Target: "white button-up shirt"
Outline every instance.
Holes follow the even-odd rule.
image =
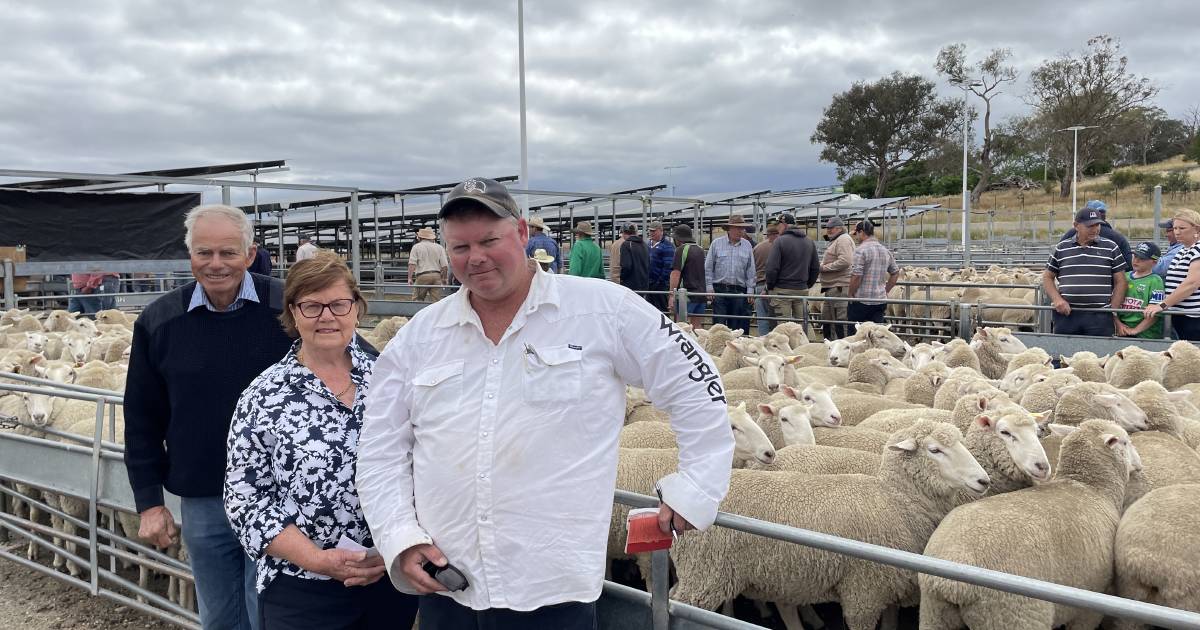
[[[680,470],[659,481],[664,500],[699,529],[711,525],[728,486],[733,447],[721,382],[711,358],[643,299],[624,287],[603,281],[536,271],[528,297],[497,345],[487,338],[465,290],[424,309],[399,331],[376,363],[368,394],[356,479],[362,509],[395,586],[413,593],[395,561],[401,552],[417,544],[435,543],[466,576],[471,586],[450,596],[471,609],[506,608],[523,611],[563,602],[596,600],[601,593],[618,453],[618,439],[624,416],[626,383],[644,387],[657,406],[669,412],[680,447]]]

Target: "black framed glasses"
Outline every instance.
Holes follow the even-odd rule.
[[[334,316],[344,316],[350,313],[355,303],[355,299],[340,299],[327,303],[312,301],[299,302],[296,305],[302,316],[311,319],[319,318],[327,307]]]

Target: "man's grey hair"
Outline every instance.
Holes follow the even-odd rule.
[[[248,252],[253,242],[253,228],[248,216],[245,212],[237,208],[222,204],[210,204],[198,206],[189,211],[185,217],[184,223],[186,231],[185,238],[185,245],[190,253],[192,249],[192,235],[195,224],[199,219],[209,217],[220,217],[233,223],[242,232],[242,253]]]

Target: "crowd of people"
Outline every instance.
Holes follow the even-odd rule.
[[[1043,275],[1043,287],[1053,306],[1053,333],[1062,334],[1138,337],[1160,339],[1168,334],[1173,338],[1193,341],[1200,340],[1200,265],[1192,264],[1200,260],[1200,214],[1188,209],[1177,210],[1170,219],[1160,225],[1166,232],[1168,248],[1164,251],[1153,241],[1145,241],[1131,248],[1127,239],[1108,223],[1106,204],[1093,199],[1074,216],[1073,226],[1053,248]],[[1173,309],[1170,331],[1165,329],[1162,312],[1167,309]]]
[[[672,293],[681,288],[688,292],[687,303],[680,306],[689,323],[699,327],[710,314],[712,322],[748,333],[753,323],[759,334],[766,334],[778,321],[803,319],[801,296],[806,296],[818,281],[823,295],[834,299],[823,302],[824,335],[832,340],[846,336],[849,323],[867,321],[883,322],[883,301],[900,276],[894,256],[874,238],[874,224],[868,220],[857,222],[849,232],[842,217],[830,217],[822,226],[829,244],[820,258],[815,244],[791,214],[784,213],[767,223],[764,236],[756,242],[753,237],[756,228],[737,213],[715,226],[723,231],[704,248],[695,237],[692,227],[683,223],[671,226],[669,234],[661,221],[649,222],[644,239],[635,223],[619,226],[620,237],[608,246],[608,267],[604,266],[604,253],[595,241],[591,221],[575,223],[568,266],[561,266],[560,247],[545,231],[545,223],[538,217],[530,218],[526,253],[550,272],[610,280],[637,292],[660,311],[671,312]]]

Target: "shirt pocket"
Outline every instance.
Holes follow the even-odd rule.
[[[413,404],[413,412],[411,416],[414,425],[418,427],[431,425],[456,415],[461,405],[464,387],[463,383],[464,361],[460,360],[428,367],[417,374],[412,378]]]
[[[524,369],[522,394],[526,403],[543,405],[578,401],[581,397],[583,378],[583,352],[579,346],[562,345],[538,348],[530,347],[523,356]]]

